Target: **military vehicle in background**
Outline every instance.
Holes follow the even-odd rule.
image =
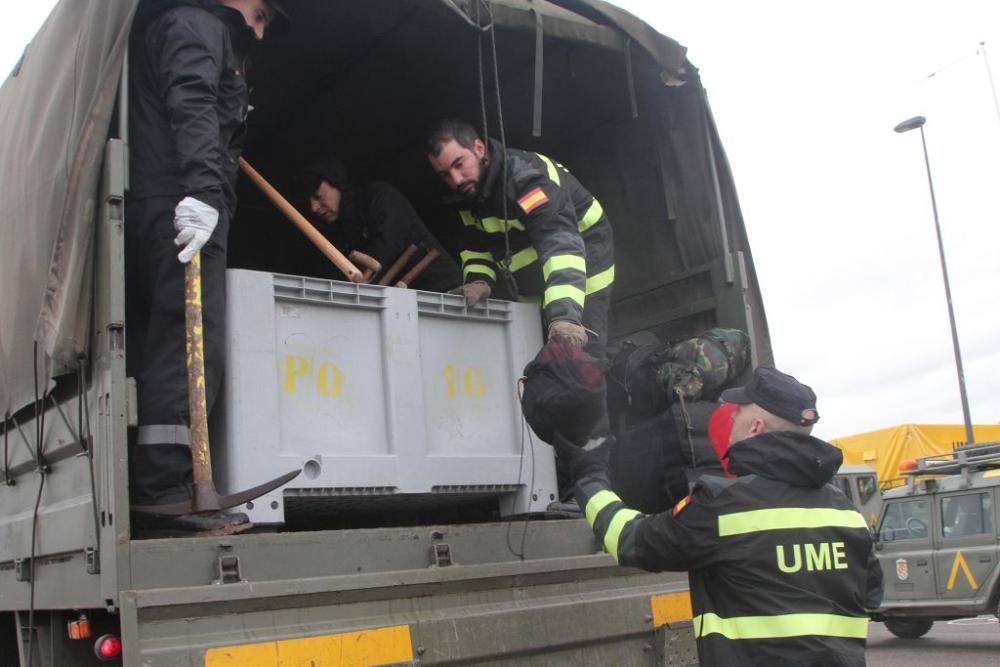
[[[900,464],[907,483],[882,494],[883,505],[876,532],[876,551],[884,573],[885,593],[881,607],[871,616],[874,620],[883,622],[892,633],[901,638],[916,639],[927,633],[935,621],[965,618],[986,614],[1000,615],[1000,443],[962,446],[953,453],[925,457]]]
[[[877,473],[875,469],[865,464],[842,464],[835,478],[834,482],[855,505],[865,518],[869,525],[874,527],[877,523],[882,504]]]

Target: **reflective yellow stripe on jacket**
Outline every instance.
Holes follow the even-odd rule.
[[[477,273],[489,276],[492,280],[496,280],[496,274],[493,268],[486,264],[494,264],[494,259],[492,253],[486,252],[479,252],[468,250],[464,250],[459,253],[463,266],[463,279],[468,280],[470,273]]]
[[[594,225],[600,220],[604,213],[602,206],[595,197],[582,218],[578,223],[578,230],[582,233]]]
[[[477,228],[488,233],[502,233],[506,230],[515,229],[522,231],[526,229],[521,221],[517,219],[504,220],[496,217],[487,217],[477,220],[471,211],[463,210],[459,212],[464,226]]]
[[[587,272],[586,261],[584,257],[573,255],[557,255],[549,258],[543,266],[543,279],[547,282],[551,273],[555,271],[559,271],[569,269],[574,269],[584,274]]]
[[[578,222],[578,230],[582,233],[591,227],[599,221],[604,213],[603,208],[595,196],[584,215]],[[561,179],[556,163],[546,156],[541,154],[536,154],[546,166],[548,178],[557,185],[561,185]]]
[[[515,253],[511,256],[510,269],[511,272],[515,272],[533,263],[538,260],[538,255],[536,249],[530,245],[529,247]]]
[[[863,639],[867,637],[868,625],[868,617],[852,617],[833,614],[811,613],[803,613],[763,616],[749,616],[724,618],[712,613],[704,613],[693,618],[696,639],[711,634],[720,634],[730,640],[774,639],[810,635]]]
[[[780,508],[757,510],[720,515],[718,519],[719,536],[723,537],[765,531],[785,529],[805,529],[831,527],[867,529],[867,524],[863,516],[856,511],[825,508],[803,508],[786,507]]]
[[[549,179],[557,185],[561,185],[561,178],[554,162],[546,156],[536,153],[537,156],[545,163],[547,170]]]
[[[622,531],[628,522],[642,514],[638,511],[627,508],[623,508],[615,513],[604,535],[604,547],[617,563],[619,559],[618,548]],[[585,515],[589,525],[593,527],[597,518],[601,511],[613,503],[622,501],[614,492],[607,490],[602,490],[592,496],[587,502],[585,509]]]
[[[613,284],[615,276],[615,267],[613,264],[610,268],[595,275],[587,278],[585,288],[585,294],[592,294]]]
[[[546,307],[553,302],[564,298],[568,298],[574,301],[582,308],[585,300],[585,292],[577,287],[569,285],[557,285],[545,289],[543,300],[543,307]]]

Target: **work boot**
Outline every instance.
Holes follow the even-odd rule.
[[[133,513],[133,525],[137,537],[149,538],[154,537],[213,536],[230,535],[247,531],[254,526],[246,514],[238,512],[230,513],[218,512],[210,514],[190,514],[175,516],[154,515],[142,513]]]

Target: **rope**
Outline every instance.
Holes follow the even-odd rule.
[[[530,481],[527,491],[527,501],[530,508],[531,496],[535,491],[535,472],[536,464],[534,444],[530,429],[527,426],[525,418],[522,411],[521,418],[521,444],[519,456],[519,470],[517,482],[517,487],[521,486],[525,452],[524,444],[526,433],[531,451],[531,470]],[[509,552],[522,561],[526,559],[525,548],[530,518],[530,511],[525,511],[524,516],[524,525],[520,541],[519,550],[515,550],[511,542],[511,532],[515,517],[513,512],[508,520],[506,534],[506,542]],[[527,378],[521,377],[516,384],[516,395],[519,408],[521,404],[523,385]]]
[[[95,533],[95,545],[99,550],[100,544],[100,524],[94,465],[94,457],[91,434],[91,429],[89,415],[89,403],[87,397],[86,359],[81,357],[78,383],[79,387],[79,427],[81,440],[84,445],[88,460],[89,476],[92,495],[92,503]]]
[[[674,392],[678,399],[681,412],[684,418],[685,435],[691,456],[691,461],[690,468],[694,470],[697,466],[695,448],[692,437],[693,426],[690,415],[687,409],[683,392],[675,387]]]
[[[512,258],[509,235],[507,185],[508,168],[507,149],[498,66],[495,26],[491,8],[490,11],[490,40],[493,71],[494,89],[499,133],[502,150],[502,209],[504,225],[505,256],[501,267],[506,279],[509,281],[512,294],[514,300],[518,299],[517,287],[510,270],[510,265]],[[487,5],[489,8],[489,0],[487,0]]]
[[[27,666],[32,667],[35,630],[34,624],[36,579],[35,562],[37,532],[40,506],[46,479],[46,468],[43,463],[43,444],[45,423],[44,393],[40,392],[38,372],[38,345],[36,340],[34,346],[33,361],[35,397],[35,430],[36,438],[35,449],[36,463],[40,476],[40,481],[33,511],[29,563],[29,601],[27,657]]]
[[[483,30],[481,26],[477,33],[477,54],[478,76],[480,103],[484,141],[488,142],[489,138],[488,119],[486,105],[483,65]],[[476,2],[476,22],[478,28],[481,23],[481,2]]]

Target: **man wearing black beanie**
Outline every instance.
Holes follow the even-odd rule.
[[[300,187],[317,228],[346,255],[362,253],[373,258],[386,270],[412,243],[420,249],[399,272],[400,277],[417,263],[425,252],[436,249],[440,254],[408,287],[428,291],[445,292],[460,285],[462,281],[458,266],[424,224],[406,197],[396,188],[387,182],[377,181],[361,184],[352,182],[343,163],[328,152],[316,158],[303,169],[300,178]]]

